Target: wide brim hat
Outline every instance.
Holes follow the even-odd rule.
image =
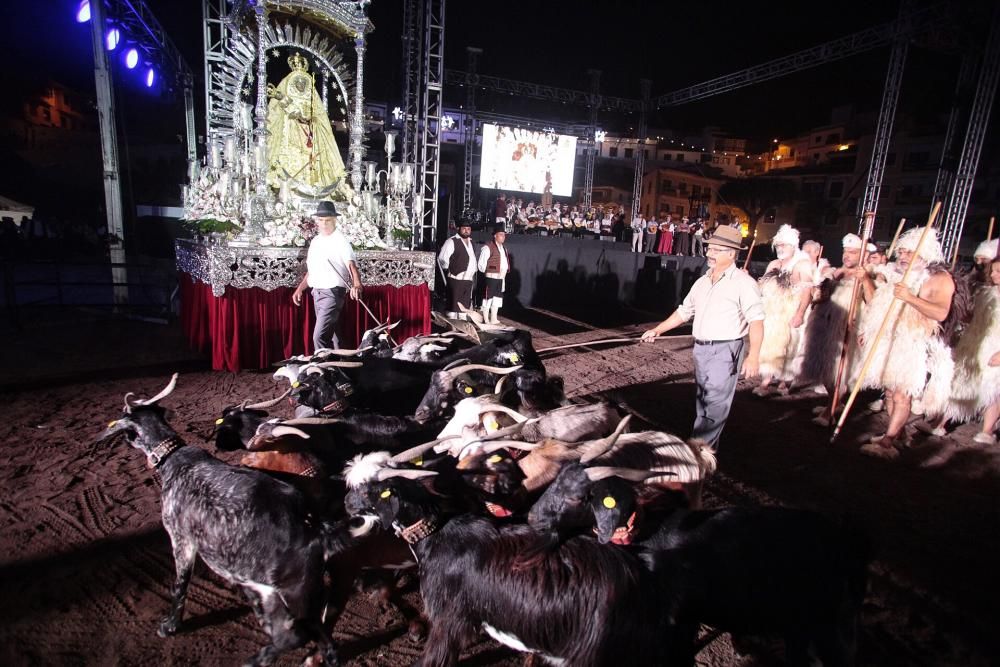
[[[312,217],[337,217],[339,214],[333,202],[324,200],[320,202],[316,210],[312,215]]]
[[[744,249],[742,242],[743,241],[741,233],[738,229],[726,226],[721,226],[716,229],[710,238],[706,241],[708,245],[714,245],[732,249],[740,250]]]

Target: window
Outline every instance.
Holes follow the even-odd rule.
[[[678,153],[676,156],[676,161],[681,162],[685,161],[685,157],[683,153]]]
[[[823,139],[821,135],[816,135],[815,138],[814,143],[816,144],[821,144]]]
[[[649,151],[648,149],[644,149],[643,151],[643,155],[644,159],[648,160],[649,158]]]
[[[632,159],[634,155],[634,149],[630,148],[625,148],[624,151],[624,158],[627,159]]]
[[[618,153],[618,148],[616,147],[610,147],[609,150],[609,156],[612,157],[617,157]]]
[[[685,194],[687,193],[688,184],[685,182],[678,182],[678,189],[680,193]]]
[[[830,184],[829,193],[829,197],[833,199],[838,199],[842,197],[843,193],[844,183],[840,181],[835,181]]]
[[[713,156],[712,159],[712,163],[714,164],[718,164],[720,160],[721,159],[717,156]]]
[[[702,189],[700,185],[693,185],[692,188],[692,194],[696,195],[700,195]]]
[[[835,133],[827,135],[826,139],[826,143],[829,144],[839,143],[840,139],[839,133]]]
[[[669,161],[673,160],[673,155],[670,153],[664,153],[662,159],[666,161]]]

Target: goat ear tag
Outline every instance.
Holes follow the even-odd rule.
[[[421,466],[423,465],[423,461],[422,457],[417,457],[411,461],[412,464],[416,466]]]
[[[109,421],[108,428],[113,428],[118,422],[118,420],[114,420],[110,422]]]
[[[301,384],[297,381],[295,381],[290,385],[294,388],[298,388],[300,385]]]
[[[224,421],[224,419],[220,418],[216,420],[215,421],[215,425],[221,425]]]
[[[611,496],[606,496],[602,502],[605,508],[612,509],[616,508],[617,503],[615,498]]]
[[[471,386],[467,386],[464,388],[464,392],[467,394],[472,394],[474,390],[473,389]]]
[[[511,361],[516,364],[519,360],[519,355],[515,353],[514,353],[510,355],[510,361]]]
[[[391,490],[387,489],[383,490],[380,494],[380,498],[384,499],[389,498],[392,494]]]
[[[488,461],[491,463],[498,463],[502,461],[503,457],[499,455],[495,454],[490,457],[489,457]]]

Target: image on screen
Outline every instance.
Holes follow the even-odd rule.
[[[549,132],[484,124],[483,131],[480,182],[482,188],[543,194],[548,191],[555,196],[571,196],[572,192],[577,137],[557,134]]]

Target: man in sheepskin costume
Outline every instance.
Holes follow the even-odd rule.
[[[886,458],[896,458],[907,437],[904,428],[910,416],[913,399],[923,397],[925,407],[946,400],[951,386],[939,387],[942,383],[950,385],[952,357],[941,328],[951,312],[956,285],[944,262],[943,252],[935,230],[929,232],[916,253],[923,227],[906,231],[898,240],[895,263],[888,265],[876,285],[863,270],[858,276],[863,282],[867,304],[862,315],[859,329],[860,353],[856,358],[859,368],[875,343],[876,335],[887,316],[891,314],[891,319],[877,343],[872,361],[862,380],[862,387],[884,388],[885,406],[889,416],[888,431],[862,447],[863,453]],[[906,285],[900,281],[912,262]]]
[[[945,410],[946,419],[962,422],[974,420],[979,414],[983,415],[982,430],[973,437],[975,442],[989,445],[996,444],[997,440],[994,433],[1000,413],[1000,257],[996,257],[987,265],[987,275],[991,283],[984,286],[976,293],[971,321],[963,331],[954,351],[954,373],[951,385],[951,395]]]
[[[981,287],[990,285],[990,267],[993,260],[998,254],[998,239],[992,239],[994,240],[981,242],[973,254],[973,265],[969,271],[963,276],[968,282],[970,290],[973,294]]]
[[[804,335],[804,359],[800,379],[801,384],[819,383],[832,394],[844,342],[844,334],[856,282],[855,271],[860,264],[862,252],[862,239],[854,234],[848,234],[842,238],[842,266],[825,272],[825,278],[819,285],[819,298],[813,302]],[[850,378],[846,376],[858,351],[857,337],[854,333],[860,309],[856,307],[849,341],[848,356],[842,383],[850,387]],[[830,417],[828,407],[813,421],[823,426],[828,426]],[[875,247],[869,243],[869,250]]]
[[[772,240],[772,246],[777,256],[768,266],[759,283],[765,311],[764,336],[760,354],[760,371],[762,378],[760,385],[752,392],[760,397],[770,394],[769,384],[775,379],[779,380],[778,392],[787,392],[787,385],[798,376],[801,359],[797,354],[811,296],[815,266],[810,257],[799,249],[799,232],[788,224],[781,226]]]

